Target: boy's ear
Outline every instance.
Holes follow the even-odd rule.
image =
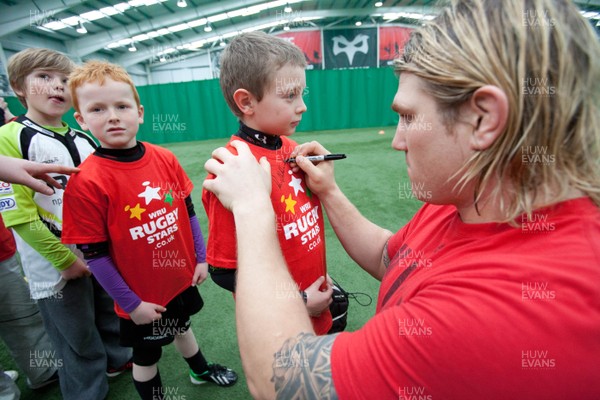
[[[78,112],[74,112],[74,117],[77,122],[80,126],[82,130],[89,130],[87,125],[84,120],[82,115]]]
[[[248,90],[244,89],[238,89],[233,93],[233,98],[239,110],[245,115],[253,115],[254,109],[255,97]]]
[[[138,108],[138,122],[141,124],[143,124],[144,120],[144,109],[143,105],[140,105]]]
[[[12,84],[11,87],[16,95],[24,99],[23,101],[27,104],[27,97],[26,95],[27,91],[26,84],[24,81],[21,87],[16,87],[16,84],[13,88]],[[22,100],[20,99],[19,99],[20,101]],[[28,108],[27,106],[25,107]]]
[[[467,106],[470,115],[469,119],[473,119],[472,123],[475,128],[470,140],[472,149],[477,150],[484,150],[490,147],[504,131],[508,117],[508,99],[505,92],[501,89],[492,85],[485,85],[474,92]]]
[[[24,97],[25,97],[24,94],[25,90],[20,88],[14,87],[12,87],[14,93],[19,96]]]

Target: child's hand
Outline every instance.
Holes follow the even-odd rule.
[[[166,308],[157,304],[142,301],[133,311],[129,314],[134,323],[137,325],[149,324],[163,317],[161,313],[166,311]]]
[[[26,160],[9,157],[0,156],[0,179],[7,182],[19,184],[27,186],[36,191],[48,195],[52,195],[54,191],[48,184],[58,189],[64,189],[60,182],[51,177],[49,173],[67,174],[76,173],[80,169],[71,167],[53,164],[45,164],[33,162]],[[45,181],[45,183],[37,179]]]
[[[326,288],[323,292],[320,288],[324,283],[326,278],[322,276],[315,281],[312,285],[305,289],[307,296],[307,301],[306,305],[309,315],[313,317],[318,317],[329,305],[332,301],[332,297],[333,291],[331,282],[328,278],[326,285]]]
[[[0,108],[4,109],[5,119],[4,121],[0,121],[3,123],[1,125],[5,123],[8,123],[11,119],[15,117],[11,112],[8,107],[8,105],[5,101],[3,97],[0,97]]]
[[[205,263],[198,263],[196,266],[192,282],[192,286],[195,286],[200,284],[205,281],[208,275],[208,266],[207,262],[203,262]]]
[[[64,270],[60,272],[63,279],[70,280],[80,278],[86,276],[90,276],[91,274],[85,262],[79,258],[78,257],[74,263],[71,266]]]

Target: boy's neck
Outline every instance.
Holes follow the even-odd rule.
[[[258,130],[252,128],[246,125],[240,119],[240,124],[239,129],[236,135],[245,141],[260,147],[272,150],[276,150],[282,147],[282,140],[280,136],[272,135],[267,134]]]
[[[50,127],[61,128],[64,126],[62,122],[62,116],[58,116],[58,117],[46,115],[38,112],[32,109],[30,109],[26,112],[25,116],[32,121],[41,126],[46,126]]]
[[[100,147],[96,149],[95,155],[116,161],[127,162],[132,162],[136,161],[140,159],[144,156],[145,152],[145,148],[142,143],[138,141],[135,146],[130,148],[110,149]]]

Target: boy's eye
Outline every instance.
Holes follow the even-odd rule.
[[[295,99],[298,95],[298,90],[289,90],[287,94],[287,98],[291,100]]]

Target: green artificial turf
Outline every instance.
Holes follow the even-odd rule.
[[[296,133],[293,138],[300,143],[316,139],[333,153],[345,153],[349,158],[335,162],[336,179],[340,187],[362,214],[378,225],[395,232],[408,221],[420,205],[410,193],[403,153],[394,150],[390,147],[395,128],[385,128],[385,134],[379,134],[380,128],[370,128],[339,131],[325,131]],[[192,318],[193,329],[201,348],[208,359],[231,367],[239,373],[240,378],[237,384],[228,388],[221,388],[211,384],[195,386],[190,383],[187,373],[187,365],[172,345],[165,347],[159,365],[166,398],[175,400],[212,399],[242,400],[250,398],[243,373],[237,344],[233,298],[230,294],[216,285],[208,278],[199,288],[205,302],[203,310]],[[363,306],[354,300],[350,301],[347,331],[357,330],[374,314],[379,284],[353,262],[347,255],[326,221],[327,262],[330,275],[348,291],[362,293],[356,298],[362,303],[368,302],[369,295],[372,299],[371,305]],[[228,139],[217,139],[205,141],[167,144],[163,146],[172,150],[196,186],[192,195],[203,232],[207,232],[207,220],[201,201],[201,185],[206,174],[202,166],[215,148],[225,144]],[[110,390],[108,399],[138,399],[129,372],[118,377],[110,379]],[[31,391],[26,387],[24,373],[17,382],[22,392],[21,399],[61,399],[57,384],[45,390]],[[3,343],[0,343],[0,364],[6,370],[16,368]]]

